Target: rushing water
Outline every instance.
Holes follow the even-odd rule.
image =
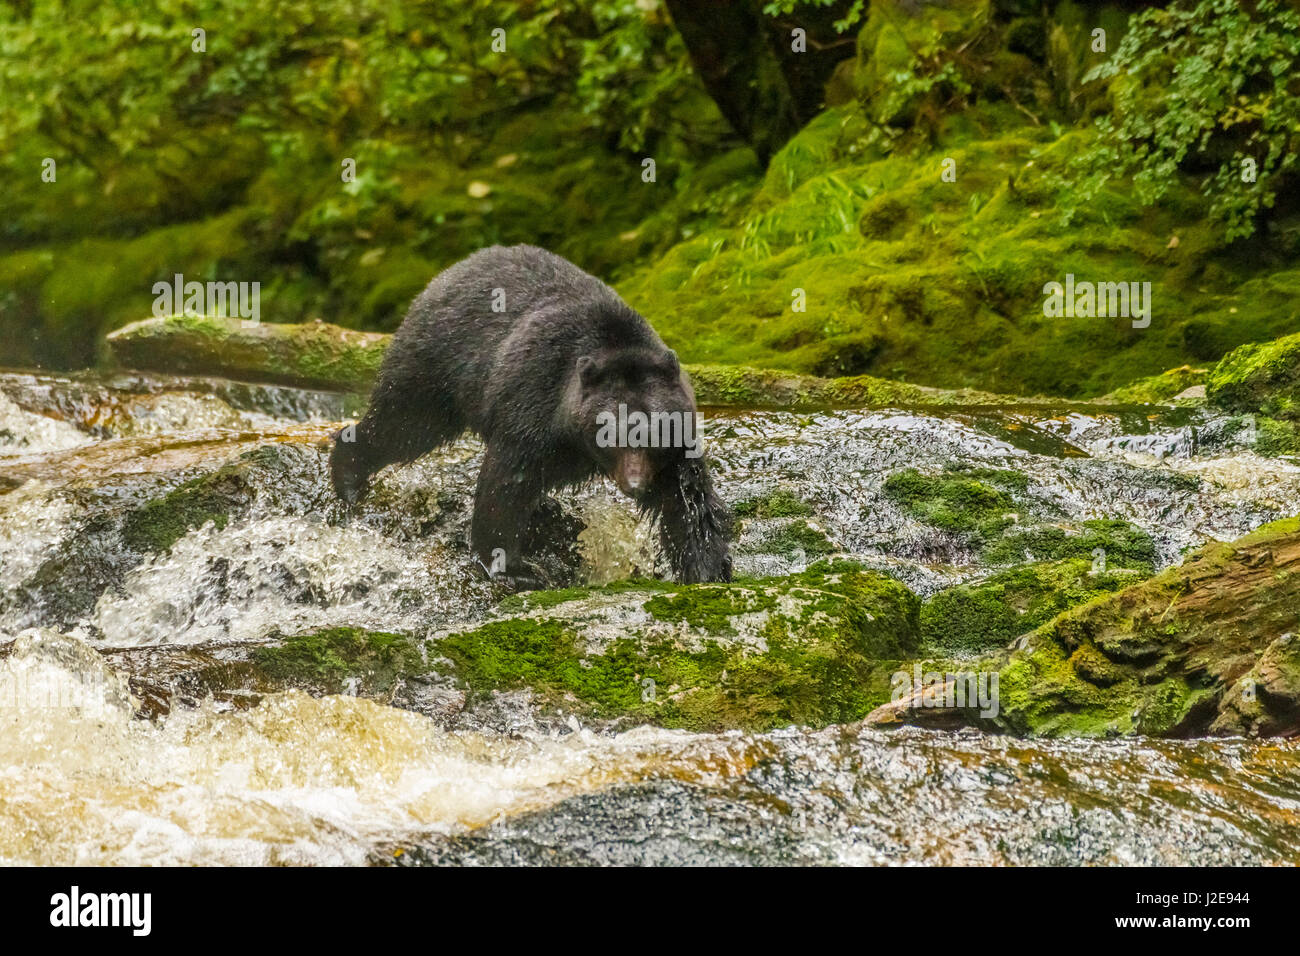
[[[684,862],[947,863],[1300,863],[1300,751],[1293,741],[1021,741],[978,734],[843,728],[709,735],[641,728],[618,734],[519,719],[467,725],[357,697],[275,693],[251,708],[211,700],[142,720],[117,662],[124,653],[258,640],[271,633],[339,623],[420,634],[481,619],[500,596],[475,573],[463,543],[480,447],[469,438],[413,466],[385,474],[362,512],[345,517],[329,495],[322,449],[333,422],[356,411],[336,396],[199,379],[70,377],[0,374],[0,642],[0,763],[0,861],[42,863]],[[950,463],[1016,469],[1029,477],[1025,519],[1127,518],[1153,535],[1163,565],[1208,538],[1233,538],[1271,519],[1300,513],[1300,469],[1284,459],[1261,459],[1240,445],[1235,423],[1204,414],[1028,406],[991,409],[707,414],[705,423],[721,491],[733,501],[783,485],[808,502],[833,545],[897,576],[922,595],[982,572],[963,540],[915,522],[882,493],[884,479],[899,468],[939,469]],[[278,450],[271,467],[249,467],[230,523],[193,528],[162,554],[135,554],[121,544],[123,514],[268,444]],[[579,575],[597,582],[660,568],[649,530],[608,486],[597,485],[563,500],[584,525]],[[805,559],[764,550],[765,521],[751,521],[736,547],[738,571],[782,574]]]

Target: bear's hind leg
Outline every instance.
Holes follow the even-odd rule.
[[[370,405],[361,420],[336,432],[330,458],[332,483],[337,496],[350,505],[365,497],[373,474],[389,464],[410,462],[457,437],[466,426],[448,397],[418,392],[410,393],[398,388],[376,389]]]

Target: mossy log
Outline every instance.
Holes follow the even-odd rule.
[[[296,324],[252,323],[236,318],[177,315],[134,322],[109,334],[107,340],[115,359],[131,369],[170,373],[208,375],[305,388],[345,391],[364,391],[373,380],[391,335],[350,330],[322,322]]]
[[[366,391],[374,379],[391,335],[357,331],[322,322],[295,324],[262,323],[247,325],[238,318],[172,316],[138,321],[113,332],[106,338],[116,360],[125,367],[154,372],[218,376],[239,380],[336,391]],[[864,375],[830,379],[777,370],[737,366],[687,365],[700,405],[760,408],[818,408],[908,404],[984,404],[1006,402],[1004,397],[976,391],[934,389]]]

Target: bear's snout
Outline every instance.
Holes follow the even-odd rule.
[[[642,449],[620,449],[611,475],[622,492],[634,498],[647,488],[651,479],[653,470],[649,455]]]

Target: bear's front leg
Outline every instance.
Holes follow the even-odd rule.
[[[471,527],[471,547],[478,562],[491,578],[505,580],[517,589],[533,589],[541,585],[527,572],[521,551],[521,541],[543,490],[538,468],[502,455],[490,445],[485,452],[477,483]]]
[[[643,502],[645,509],[659,516],[661,544],[670,562],[677,580],[682,583],[730,581],[732,570],[729,544],[732,522],[729,511],[713,489],[710,477],[702,459],[680,458],[657,474]]]

